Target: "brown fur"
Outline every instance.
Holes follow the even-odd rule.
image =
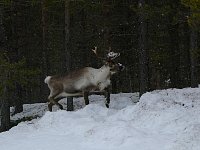
[[[100,80],[96,82],[91,82],[91,78],[96,75],[91,72],[91,70],[95,68],[92,68],[88,67],[77,70],[74,71],[69,73],[70,74],[58,75],[52,76],[45,79],[45,83],[47,83],[51,91],[49,98],[49,102],[48,107],[51,112],[52,110],[52,106],[54,105],[58,105],[60,109],[63,109],[62,105],[58,103],[58,102],[62,96],[66,96],[65,94],[72,96],[76,96],[77,95],[82,94],[86,97],[84,94],[90,91],[94,91],[103,90],[104,87],[105,81],[110,81],[111,73],[115,73],[119,71],[119,65],[113,62],[113,61],[109,61],[106,63],[105,64],[107,70],[109,65],[110,72],[107,72],[104,77],[102,81]],[[83,81],[88,83],[83,85],[78,81]],[[86,102],[88,104],[89,102],[90,101]],[[81,85],[79,87],[79,84],[81,84]],[[84,79],[84,80],[81,79],[85,78]],[[108,86],[107,83],[106,86]],[[91,85],[94,84],[96,85]]]

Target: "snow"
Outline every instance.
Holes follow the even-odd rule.
[[[60,110],[54,107],[54,112],[47,112],[47,104],[40,104],[24,105],[24,112],[11,117],[13,120],[34,115],[39,117],[31,121],[23,122],[12,128],[6,132],[0,133],[0,150],[53,150],[57,149],[82,150],[137,150],[200,150],[200,88],[186,88],[184,89],[176,89],[158,90],[144,94],[141,98],[139,102],[135,104],[138,97],[138,93],[123,93],[111,95],[111,108],[107,109],[104,105],[104,98],[101,96],[90,95],[90,104],[84,107],[83,98],[77,98],[74,100],[75,110],[74,112],[68,112],[64,110]],[[66,108],[66,99],[63,99],[61,102]]]

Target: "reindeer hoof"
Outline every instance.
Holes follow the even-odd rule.
[[[63,110],[63,106],[61,105],[59,105],[59,107],[62,111]]]
[[[109,104],[105,104],[107,108],[109,108]]]

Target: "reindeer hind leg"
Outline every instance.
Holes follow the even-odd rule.
[[[48,107],[49,111],[53,111],[52,110],[53,105],[57,105],[61,110],[63,110],[63,106],[59,103],[58,102],[58,101],[54,99],[52,97],[50,98],[49,99]]]
[[[52,90],[50,88],[50,95],[48,97],[48,109],[51,113],[52,112],[52,108],[54,104],[54,100],[52,94]]]
[[[48,105],[49,111],[52,111],[52,107],[53,105],[57,105],[62,111],[63,107],[63,106],[57,102],[61,99],[63,98],[60,97],[56,98],[56,96],[57,96],[61,93],[62,89],[62,87],[58,87],[57,90],[55,87],[54,90],[51,90],[49,98],[49,104]]]
[[[52,112],[52,108],[54,104],[54,102],[53,98],[49,98],[48,106],[48,110],[51,112]]]
[[[62,110],[63,110],[63,106],[59,103],[57,102],[61,99],[63,98],[58,98],[54,100],[55,104]]]

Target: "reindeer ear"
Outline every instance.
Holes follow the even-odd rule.
[[[107,52],[111,52],[111,47],[109,47],[109,51]]]

